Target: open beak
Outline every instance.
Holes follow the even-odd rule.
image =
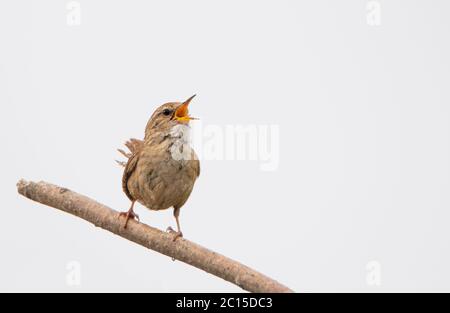
[[[197,119],[196,118],[189,116],[188,108],[189,104],[191,101],[196,95],[195,94],[189,98],[180,105],[176,110],[174,115],[174,119],[180,122],[188,123],[191,120]]]

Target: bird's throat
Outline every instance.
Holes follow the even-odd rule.
[[[174,126],[170,129],[170,131],[169,136],[174,139],[178,140],[178,139],[185,142],[189,142],[190,140],[190,129],[189,125],[185,124],[178,124]]]

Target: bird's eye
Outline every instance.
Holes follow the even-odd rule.
[[[169,109],[164,109],[162,113],[166,116],[168,116],[173,112]]]

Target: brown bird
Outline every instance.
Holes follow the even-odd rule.
[[[124,192],[131,201],[131,205],[128,211],[120,213],[120,216],[125,216],[125,229],[130,218],[138,219],[137,215],[133,210],[134,205],[137,201],[151,210],[163,210],[173,207],[177,226],[177,233],[169,226],[168,231],[175,233],[174,240],[182,236],[179,219],[180,209],[185,203],[191,194],[195,182],[200,173],[200,167],[198,158],[194,151],[189,145],[188,137],[189,131],[189,121],[196,118],[189,116],[188,107],[195,95],[183,102],[172,102],[161,105],[153,114],[147,123],[144,140],[130,139],[125,144],[131,152],[127,153],[119,148],[118,151],[128,158],[128,162],[117,162],[125,167],[122,180],[122,187]]]

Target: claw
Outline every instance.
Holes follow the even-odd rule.
[[[183,233],[180,231],[176,231],[170,226],[165,230],[168,232],[172,234],[176,234],[175,235],[173,239],[174,243],[178,238],[182,238],[183,237]]]
[[[135,213],[134,212],[132,208],[126,212],[121,212],[119,213],[119,217],[120,217],[124,216],[126,219],[125,221],[124,228],[127,228],[128,220],[131,218],[137,220],[138,222],[140,221],[139,216]]]

